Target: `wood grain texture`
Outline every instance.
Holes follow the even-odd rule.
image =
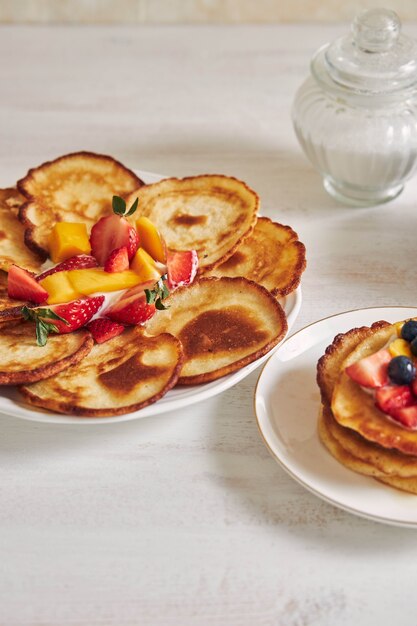
[[[293,0],[286,2],[271,0],[195,0],[0,0],[0,23],[87,23],[96,24],[115,23],[149,23],[153,24],[170,23],[174,24],[185,23],[268,23],[322,21],[329,22],[351,19],[361,10],[382,5],[374,0],[350,0],[344,3],[337,0]],[[417,20],[417,7],[414,0],[385,0],[383,6],[398,12],[403,20]]]
[[[356,518],[317,499],[288,477],[269,455],[257,431],[252,402],[257,372],[232,389],[202,404],[161,416],[118,425],[50,426],[0,416],[0,626],[254,626],[387,626],[415,624],[417,552],[413,531],[383,526]],[[0,107],[0,186],[9,186],[29,168],[57,155],[83,148],[112,154],[130,167],[182,176],[207,172],[230,174],[247,181],[261,196],[263,214],[293,226],[307,247],[308,267],[302,280],[304,301],[296,329],[330,314],[364,306],[415,304],[416,215],[417,180],[410,181],[403,194],[389,205],[366,209],[345,209],[325,194],[320,180],[300,151],[291,127],[290,110],[295,90],[306,74],[311,53],[321,44],[346,31],[344,26],[82,28],[0,27],[0,82],[4,86]]]

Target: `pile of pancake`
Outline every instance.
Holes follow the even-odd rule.
[[[305,248],[292,228],[259,216],[259,197],[249,186],[236,178],[220,175],[205,175],[182,178],[169,178],[147,185],[133,172],[112,157],[88,152],[78,152],[63,156],[32,169],[12,188],[0,190],[0,385],[18,385],[25,402],[47,410],[88,417],[111,416],[138,410],[159,399],[175,385],[195,385],[211,381],[235,371],[264,355],[286,335],[287,323],[279,299],[296,289],[306,265]],[[13,263],[38,274],[48,255],[48,234],[57,221],[85,222],[89,230],[101,216],[112,214],[112,195],[124,197],[129,205],[139,197],[138,214],[146,216],[157,226],[170,250],[196,249],[199,259],[199,272],[193,284],[176,289],[166,301],[168,309],[157,312],[144,327],[130,326],[119,336],[102,344],[95,344],[87,329],[64,335],[50,335],[46,347],[37,347],[32,323],[22,321],[21,308],[23,304],[7,297],[7,271]]]
[[[411,493],[417,493],[417,431],[406,428],[379,410],[375,405],[373,395],[354,382],[345,372],[345,368],[360,359],[369,356],[384,347],[391,340],[397,336],[395,327],[381,320],[370,327],[355,328],[346,333],[337,335],[318,362],[317,371],[317,380],[321,394],[321,403],[318,427],[320,439],[332,455],[342,464],[358,473],[373,477],[386,484]]]

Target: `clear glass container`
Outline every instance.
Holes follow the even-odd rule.
[[[314,167],[323,175],[325,189],[340,201],[359,206],[373,205],[391,200],[401,192],[405,181],[415,173],[417,162],[417,45],[414,40],[401,34],[401,22],[393,10],[373,9],[362,13],[354,20],[350,34],[320,48],[311,61],[311,75],[298,89],[293,106],[293,123],[298,140]]]

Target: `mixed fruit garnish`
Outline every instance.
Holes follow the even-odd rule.
[[[100,219],[94,224],[89,235],[85,223],[59,222],[52,228],[49,239],[49,253],[53,266],[36,275],[16,265],[10,267],[8,275],[8,294],[10,298],[29,302],[21,309],[24,320],[35,322],[37,343],[41,346],[45,346],[49,333],[69,333],[86,325],[97,343],[102,343],[122,333],[126,326],[143,324],[152,317],[156,309],[166,309],[164,301],[176,287],[190,284],[195,278],[199,266],[196,250],[176,251],[168,250],[159,231],[149,219],[143,216],[137,219],[134,226],[127,218],[134,214],[138,206],[137,199],[129,209],[122,197],[113,196],[113,214]]]
[[[345,369],[346,373],[350,378],[363,387],[372,390],[376,407],[396,421],[408,428],[417,428],[417,382],[416,371],[417,359],[417,320],[409,320],[394,325],[397,335],[384,347],[375,353],[357,361]]]

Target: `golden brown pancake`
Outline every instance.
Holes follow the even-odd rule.
[[[86,330],[80,330],[76,332],[62,335],[50,335],[46,346],[41,347],[36,344],[35,329],[34,323],[22,323],[15,326],[0,327],[0,385],[17,385],[41,380],[55,375],[71,365],[78,362],[90,352],[94,342],[90,333]]]
[[[18,217],[19,207],[24,203],[25,199],[14,187],[7,189],[0,189],[0,270],[8,270],[11,264],[15,264],[34,272],[38,272],[41,265],[41,261],[38,256],[29,250],[24,244],[24,226],[19,222]]]
[[[202,175],[180,179],[171,178],[143,187],[130,195],[128,201],[129,206],[138,196],[139,202],[137,214],[148,217],[160,231],[164,238],[168,248],[175,250],[186,250],[195,249],[198,254],[200,271],[207,271],[226,260],[246,237],[250,235],[256,222],[259,205],[259,199],[256,193],[243,182],[231,177],[220,175]],[[136,213],[131,219],[136,220]]]
[[[230,258],[209,273],[215,276],[243,276],[262,285],[277,297],[287,295],[296,289],[300,282],[301,276],[306,266],[305,247],[298,239],[297,235],[290,227],[274,222],[268,218],[259,217],[251,235],[244,240]]]
[[[28,201],[20,209],[19,218],[25,227],[25,244],[44,260],[48,255],[48,236],[54,224],[59,221],[84,222],[90,229],[99,218],[112,212],[112,195],[124,197],[144,184],[133,172],[111,157],[87,152],[77,152],[60,157],[30,170],[26,176],[18,182],[18,188]]]
[[[38,407],[58,412],[86,417],[101,417],[119,415],[138,410],[158,400],[176,383],[182,362],[182,352],[181,345],[175,337],[166,333],[153,337],[146,336],[140,327],[133,327],[110,341],[95,345],[89,355],[76,365],[47,380],[21,387],[21,391],[27,402]]]
[[[283,338],[287,329],[285,314],[276,299],[263,287],[244,278],[223,278],[203,277],[187,287],[177,289],[166,301],[169,308],[165,311],[158,311],[147,325],[147,333],[156,335],[165,330],[178,338],[182,342],[184,353],[184,362],[178,384],[187,385],[199,384],[211,381],[237,370],[261,357]]]
[[[358,344],[345,360],[341,368],[341,373],[335,386],[333,393],[331,406],[334,417],[338,423],[357,432],[366,439],[387,448],[394,448],[406,454],[417,455],[417,431],[408,429],[390,419],[375,406],[373,396],[367,393],[345,373],[344,369],[356,361],[374,353],[386,345],[391,338],[397,336],[394,326],[390,325],[376,330],[368,337]]]

